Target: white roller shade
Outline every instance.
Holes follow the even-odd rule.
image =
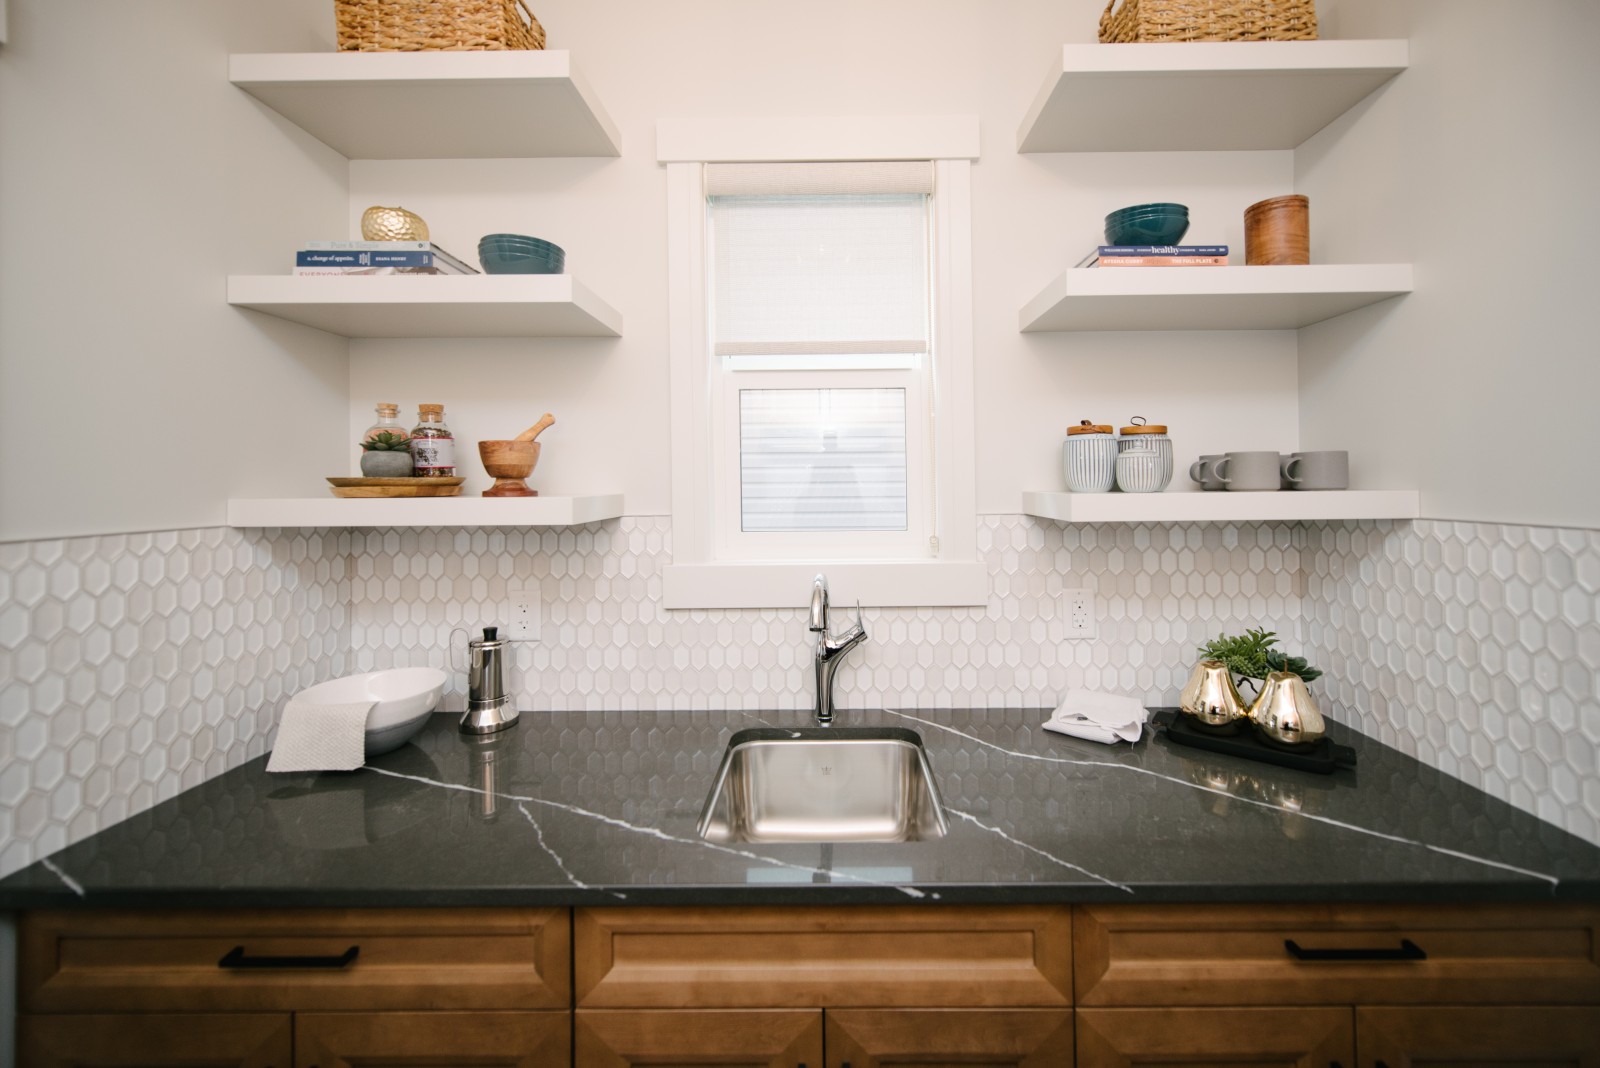
[[[714,351],[718,355],[925,353],[929,349],[928,196],[932,188],[932,166],[923,162],[870,164],[736,164],[707,166],[713,286],[711,296]]]

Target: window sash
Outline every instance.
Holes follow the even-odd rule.
[[[715,554],[718,559],[767,561],[800,558],[925,559],[929,557],[928,431],[927,426],[928,390],[926,373],[920,368],[907,370],[819,372],[768,371],[717,374],[713,397],[713,468],[711,476]],[[741,435],[740,393],[745,390],[805,390],[856,388],[904,390],[906,423],[906,528],[902,530],[819,530],[751,531],[742,528]]]

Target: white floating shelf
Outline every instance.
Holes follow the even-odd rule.
[[[1350,490],[1332,491],[1108,493],[1024,492],[1022,510],[1025,514],[1063,522],[1106,523],[1300,521],[1415,518],[1420,514],[1418,493],[1413,490]]]
[[[227,302],[347,337],[384,338],[529,337],[617,337],[622,333],[622,315],[569,275],[401,275],[364,277],[265,275],[229,276]]]
[[[575,72],[568,52],[507,50],[474,52],[352,52],[231,55],[230,81],[349,159],[488,158],[620,156],[620,134],[584,80]]]
[[[1065,44],[1059,68],[1053,67],[1018,133],[1019,152],[1092,152],[1293,149],[1408,67],[1408,43],[1403,40],[1327,40],[1278,42],[1200,42],[1137,44]]]
[[[337,498],[327,497],[279,499],[229,499],[226,525],[235,528],[474,527],[571,526],[617,518],[623,514],[623,494],[572,497],[486,498],[479,496],[424,498]]]
[[[1020,311],[1019,324],[1021,332],[1242,329],[1291,329],[1306,326],[1413,290],[1413,272],[1410,264],[1345,265],[1075,268],[1062,273]]]

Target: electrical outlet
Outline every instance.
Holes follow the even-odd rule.
[[[1085,588],[1071,588],[1063,590],[1065,627],[1063,636],[1069,640],[1095,638],[1097,633],[1095,614],[1095,604],[1093,591]]]
[[[513,588],[508,590],[508,637],[513,640],[539,641],[541,636],[542,608],[539,597],[539,590],[535,587]]]

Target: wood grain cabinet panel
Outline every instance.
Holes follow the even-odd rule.
[[[981,1065],[987,1068],[1072,1068],[1074,1056],[1072,1011],[1065,1009],[1000,1010],[996,1009],[828,1009],[825,1014],[825,1039],[828,1068],[943,1068],[950,1065]]]
[[[294,1016],[296,1068],[406,1068],[475,1066],[479,1068],[550,1068],[571,1062],[571,1030],[569,1013],[545,1011],[531,1012],[306,1013]]]
[[[1077,1015],[1077,1068],[1176,1068],[1190,1065],[1227,1066],[1231,1068],[1349,1068],[1354,1065],[1355,1048],[1352,1009],[1313,1006],[1309,1008],[1203,1008],[1079,1009]]]
[[[293,1068],[291,1015],[281,1013],[220,1015],[202,1014],[107,1014],[18,1016],[17,1063],[25,1068],[147,1068],[155,1064],[170,1068]]]
[[[574,1015],[574,1068],[634,1068],[638,1066],[718,1066],[722,1068],[821,1068],[823,1061],[823,1014],[816,1009],[683,1011],[679,1010],[579,1010]]]
[[[1116,906],[1080,906],[1074,920],[1076,1000],[1086,1006],[1186,1005],[1393,1004],[1485,1002],[1571,1004],[1600,1002],[1600,910],[1582,907],[1414,906]],[[1312,959],[1297,959],[1289,944]]]
[[[1357,1008],[1356,1016],[1361,1068],[1485,1068],[1490,1065],[1500,1068],[1600,1068],[1600,1007],[1473,1006],[1452,1007]]]
[[[574,916],[575,980],[579,1007],[658,1008],[703,1007],[1057,1007],[1071,1004],[1071,919],[1068,907],[1003,907],[891,906],[839,908],[680,908],[578,909]]]
[[[360,910],[98,911],[26,913],[19,928],[19,996],[23,1011],[46,1013],[437,1009],[479,1010],[565,1008],[570,1006],[570,919],[565,909],[364,909]],[[239,947],[245,962],[301,957],[297,967],[222,967],[220,962]],[[359,951],[345,966],[330,967],[353,947]]]

